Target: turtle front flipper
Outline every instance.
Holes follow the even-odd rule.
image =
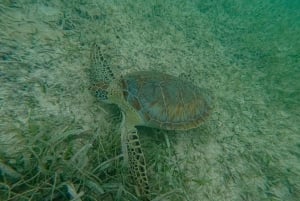
[[[94,83],[98,83],[100,82],[108,84],[112,82],[115,78],[114,74],[110,67],[109,62],[108,56],[106,55],[105,54],[99,45],[95,44],[94,44],[91,49],[90,58],[91,63],[90,67],[90,76]]]
[[[146,167],[146,163],[144,155],[141,146],[140,140],[138,135],[138,131],[135,127],[132,129],[127,131],[127,144],[128,162],[131,174],[133,178],[137,185],[137,192],[139,196],[145,199],[148,199],[149,197],[150,192],[148,179]]]
[[[124,156],[124,161],[126,166],[129,166],[131,176],[132,176],[133,180],[136,184],[136,192],[138,196],[144,200],[150,200],[150,191],[147,173],[146,162],[142,149],[139,137],[137,128],[133,126],[126,125],[125,121],[126,122],[124,113],[122,113],[123,117],[123,120],[121,126],[122,151]]]
[[[98,99],[101,101],[109,101],[109,88],[114,82],[116,78],[115,77],[113,72],[110,67],[109,63],[109,57],[105,54],[100,46],[94,43],[91,49],[90,58],[91,63],[90,66],[90,75],[92,83],[92,85],[89,89],[93,91]]]

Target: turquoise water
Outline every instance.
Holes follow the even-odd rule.
[[[133,201],[138,199],[128,173],[124,170],[120,139],[120,114],[114,115],[100,105],[88,89],[92,81],[88,75],[91,65],[90,53],[94,43],[102,50],[101,60],[117,77],[128,72],[143,70],[157,70],[187,79],[197,86],[208,89],[213,95],[213,109],[207,120],[197,129],[186,131],[155,131],[145,128],[139,129],[147,163],[152,198],[156,200],[188,201],[243,200],[273,200],[296,201],[300,198],[300,7],[300,0],[257,0],[249,1],[235,0],[143,1],[137,0],[109,1],[101,0],[45,1],[0,1],[0,200],[54,200],[68,200],[79,197],[83,200],[128,200]],[[104,73],[96,67],[94,78],[98,80],[97,73]]]
[[[282,104],[283,107],[293,113],[299,112],[299,93],[300,86],[299,79],[300,74],[299,70],[300,56],[299,58],[300,46],[299,34],[300,32],[300,3],[297,1],[255,1],[251,2],[237,1],[228,1],[232,3],[220,4],[222,12],[225,16],[218,16],[218,11],[211,9],[214,13],[217,19],[217,28],[215,33],[223,45],[227,47],[226,54],[234,60],[239,63],[242,68],[248,68],[261,72],[265,75],[258,79],[259,83],[263,85],[266,94],[271,104]]]

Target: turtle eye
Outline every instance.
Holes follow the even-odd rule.
[[[95,92],[97,99],[99,99],[101,101],[107,100],[108,98],[108,92],[104,90],[100,89],[96,90]]]

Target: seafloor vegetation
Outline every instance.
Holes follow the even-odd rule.
[[[77,0],[66,1],[2,0],[0,4],[0,200],[33,200],[106,200],[137,200],[132,182],[127,170],[123,167],[119,132],[120,114],[116,108],[108,108],[100,104],[89,91],[90,79],[88,75],[90,64],[89,52],[92,44],[97,42],[103,49],[108,63],[116,73],[150,69],[160,70],[177,76],[183,76],[199,86],[210,89],[214,95],[214,107],[211,115],[201,127],[190,131],[161,131],[141,127],[141,138],[147,161],[153,200],[187,201],[206,200],[281,200],[290,201],[300,199],[300,141],[299,132],[300,74],[299,70],[300,56],[300,5],[291,1],[246,1],[231,0],[212,1],[208,0],[190,1],[127,1]]]

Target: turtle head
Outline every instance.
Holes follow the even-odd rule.
[[[99,82],[90,87],[90,89],[95,95],[98,100],[102,102],[109,103],[113,103],[118,104],[118,103],[120,100],[121,94],[121,90],[118,84],[114,83],[115,82],[109,83],[103,82]]]
[[[97,99],[101,101],[105,101],[108,100],[108,94],[107,90],[109,86],[108,83],[102,82],[98,82],[100,83],[97,83],[93,85],[89,88],[95,95]]]

